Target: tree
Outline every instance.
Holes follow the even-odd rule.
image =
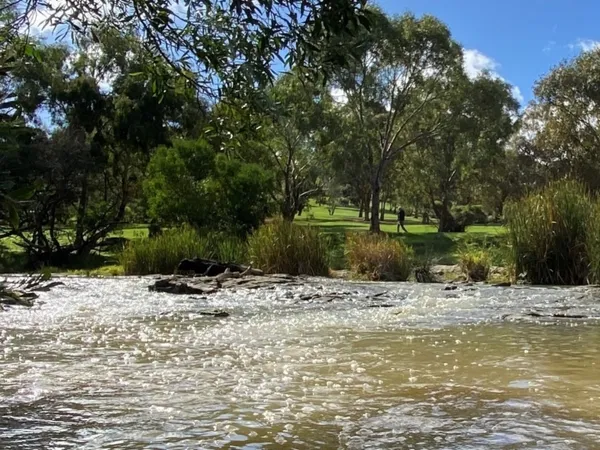
[[[316,194],[321,188],[318,179],[322,175],[321,162],[324,157],[324,148],[330,138],[327,134],[328,116],[331,106],[331,99],[328,93],[297,73],[282,76],[268,93],[268,105],[265,120],[265,144],[280,187],[277,197],[280,204],[280,211],[285,220],[292,221],[297,213],[301,212],[311,195]]]
[[[218,154],[205,140],[175,140],[172,147],[161,146],[154,154],[149,164],[147,177],[144,183],[144,192],[148,199],[150,217],[167,224],[189,223],[197,227],[215,230],[223,230],[243,235],[247,234],[262,224],[270,210],[270,194],[273,188],[271,174],[257,165],[229,158],[222,153]]]
[[[40,47],[41,62],[21,64],[12,69],[10,76],[22,110],[35,120],[41,107],[49,113],[56,129],[45,145],[40,144],[29,160],[23,162],[23,167],[38,175],[43,182],[43,187],[33,199],[33,204],[23,216],[16,233],[27,250],[32,264],[64,265],[72,255],[83,256],[102,245],[107,235],[123,221],[127,206],[135,196],[152,149],[159,145],[168,143],[172,134],[184,135],[187,122],[182,120],[181,111],[194,105],[200,109],[194,88],[172,73],[168,66],[163,66],[165,82],[159,91],[155,88],[153,75],[144,70],[152,57],[132,36],[107,33],[98,36],[97,43],[81,42],[81,50],[72,52],[61,46]],[[60,230],[65,227],[74,231],[66,234]]]
[[[461,69],[461,48],[451,39],[449,30],[435,18],[428,16],[418,19],[410,15],[390,19],[379,13],[372,26],[372,33],[359,35],[350,45],[357,47],[361,53],[337,75],[337,84],[347,97],[347,107],[352,112],[356,130],[364,136],[364,150],[369,170],[371,197],[371,232],[380,232],[379,215],[381,191],[391,164],[408,147],[436,134],[443,126],[441,110],[428,121],[426,127],[418,126],[423,115],[435,111],[434,105],[440,103],[448,90],[448,84],[453,80],[452,73]]]
[[[47,18],[47,25],[57,27],[66,35],[70,30],[77,38],[83,35],[94,37],[98,29],[108,27],[119,31],[130,30],[150,52],[170,64],[180,75],[194,81],[206,94],[227,92],[238,96],[258,85],[263,86],[275,79],[273,64],[278,58],[290,67],[304,63],[322,73],[333,61],[322,58],[321,48],[335,36],[348,33],[362,24],[368,24],[368,14],[364,10],[365,0],[196,0],[182,1],[160,0],[91,0],[83,2],[44,2],[40,0],[17,0],[20,13],[11,23],[17,28],[29,23],[35,12]]]
[[[536,100],[526,111],[523,120],[524,131],[522,144],[526,144],[535,154],[536,159],[543,164],[544,169],[550,178],[559,178],[567,176],[578,179],[595,192],[600,191],[600,156],[597,150],[600,145],[600,135],[598,131],[598,121],[600,117],[600,50],[596,49],[582,54],[573,60],[562,63],[537,83],[535,88]]]
[[[443,113],[439,113],[439,105],[428,115],[423,115],[421,127],[426,128],[431,126],[430,120],[437,124],[441,114],[443,125],[438,132],[416,143],[410,151],[410,163],[414,170],[414,178],[418,178],[425,186],[425,191],[431,207],[439,221],[438,231],[443,232],[460,232],[465,230],[467,223],[454,217],[451,210],[452,205],[460,192],[474,194],[476,187],[487,185],[491,174],[499,169],[505,156],[505,146],[514,129],[518,106],[511,93],[510,86],[501,80],[484,75],[471,81],[460,73],[442,104]]]

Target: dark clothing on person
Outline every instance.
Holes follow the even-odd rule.
[[[400,208],[397,215],[398,215],[397,231],[399,234],[400,228],[401,227],[405,233],[406,232],[407,232],[406,228],[404,227],[405,215],[405,211],[401,208]]]

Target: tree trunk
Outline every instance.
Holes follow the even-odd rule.
[[[381,189],[379,180],[379,176],[375,176],[372,185],[371,213],[370,228],[370,233],[381,233],[379,216],[380,208],[380,193]]]
[[[371,197],[371,193],[367,193],[365,197],[364,204],[364,215],[363,219],[366,223],[370,221],[370,207]]]
[[[359,204],[359,213],[358,217],[361,218],[363,217],[364,207],[364,202],[362,199]]]
[[[433,204],[433,208],[436,215],[439,221],[438,228],[438,232],[464,232],[465,228],[464,224],[458,223],[450,211],[450,206],[448,200],[444,199],[440,205]]]
[[[290,222],[293,222],[296,213],[295,208],[291,207],[287,204],[285,204],[284,206],[283,204],[282,212],[281,210],[283,220]]]
[[[79,247],[83,245],[84,241],[83,237],[85,229],[85,225],[84,222],[87,209],[88,199],[88,177],[86,172],[83,179],[82,183],[80,196],[77,211],[75,231],[75,247]]]
[[[385,213],[386,205],[386,201],[384,200],[381,207],[380,217],[380,221],[383,222],[385,219]]]

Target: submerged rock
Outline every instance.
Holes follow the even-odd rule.
[[[216,276],[208,277],[190,277],[174,276],[167,278],[159,279],[149,286],[150,291],[174,294],[193,295],[208,295],[213,294],[222,289],[253,289],[268,288],[277,285],[294,285],[299,283],[300,278],[287,275],[247,275],[237,272],[224,272]],[[233,275],[230,277],[222,277],[228,273]]]
[[[226,263],[217,261],[198,258],[192,259],[185,259],[180,262],[177,268],[177,273],[194,274],[210,277],[213,277],[224,273],[228,271],[232,273],[243,273],[247,271],[254,275],[263,275],[262,271],[250,267],[232,263]]]
[[[230,314],[228,312],[219,310],[216,310],[212,311],[202,311],[198,313],[203,316],[208,316],[218,318],[222,318],[229,317]]]

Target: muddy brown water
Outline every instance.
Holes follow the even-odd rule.
[[[34,309],[13,308],[0,314],[0,449],[202,449],[225,448],[254,449],[412,449],[600,449],[600,319],[600,291],[590,288],[499,288],[479,286],[443,291],[440,285],[392,284],[361,284],[331,280],[309,280],[305,285],[250,292],[221,292],[209,298],[149,293],[147,278],[97,280],[68,278],[65,285],[43,294]],[[571,319],[527,316],[531,310],[548,316],[572,308],[589,319]],[[331,302],[301,300],[307,293],[342,293]],[[230,312],[230,318],[210,318],[198,313],[216,308]]]

